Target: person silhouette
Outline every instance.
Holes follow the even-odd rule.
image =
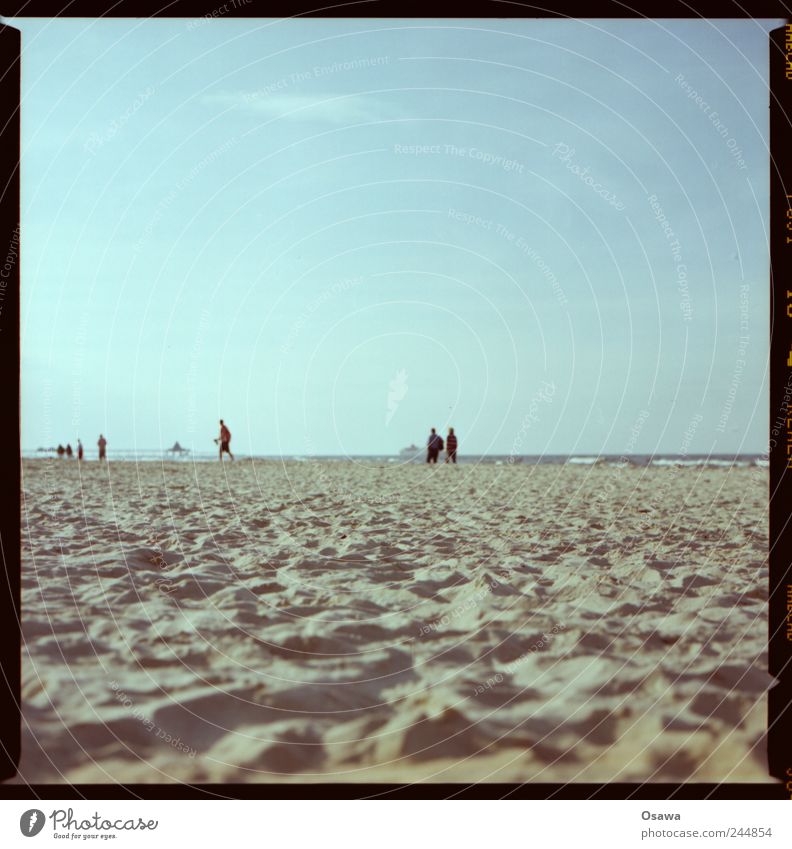
[[[66,447],[65,452],[67,457],[72,458],[73,456],[73,450],[69,442]]]
[[[214,441],[219,444],[219,459],[222,463],[224,452],[228,453],[232,461],[235,459],[230,449],[231,433],[230,431],[222,419],[218,422],[220,423],[220,431],[219,438]]]
[[[443,440],[436,432],[436,428],[432,428],[427,443],[427,463],[437,463],[439,453],[443,448]]]
[[[446,442],[446,449],[447,453],[445,462],[447,463],[451,462],[455,464],[457,463],[457,454],[458,440],[453,427],[449,427]]]
[[[107,441],[101,433],[99,439],[97,443],[99,452],[99,460],[106,460],[106,449]]]
[[[77,444],[77,456],[79,461],[82,461],[84,457],[84,451],[83,446],[80,439],[78,437]]]

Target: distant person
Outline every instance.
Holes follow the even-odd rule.
[[[230,449],[231,433],[227,426],[225,425],[223,420],[219,420],[220,430],[219,438],[214,441],[219,444],[219,459],[222,463],[224,452],[228,453],[233,462],[234,458]]]
[[[443,447],[443,440],[436,432],[435,428],[431,428],[431,432],[427,442],[427,463],[437,463],[438,456]]]
[[[83,445],[78,437],[77,446],[77,456],[79,461],[82,461],[84,458],[84,452]]]
[[[97,443],[99,452],[99,460],[106,460],[106,449],[107,441],[101,433]]]
[[[68,443],[65,450],[66,455],[68,458],[72,458],[74,453],[70,443]]]
[[[447,463],[451,462],[455,464],[457,463],[457,453],[458,441],[453,427],[449,427],[446,442],[446,450],[447,454],[445,462]]]
[[[65,453],[65,448],[61,445],[63,444],[59,444],[57,448],[57,454],[59,457],[63,457]]]

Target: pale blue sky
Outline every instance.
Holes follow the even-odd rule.
[[[394,453],[436,427],[456,426],[464,452],[508,453],[520,438],[522,453],[762,452],[767,432],[767,33],[778,21],[234,21],[227,17],[214,21],[23,20],[23,221],[23,448],[82,439],[92,447],[100,430],[116,448],[165,448],[176,440],[197,450],[211,450],[218,417],[228,420],[238,453]],[[676,257],[648,198],[654,194],[678,243]],[[524,422],[545,380],[556,392]],[[687,276],[687,296],[678,287],[679,266]]]

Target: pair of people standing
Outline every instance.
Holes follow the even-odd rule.
[[[437,434],[435,428],[431,428],[431,432],[427,442],[427,463],[437,463],[439,454],[445,446],[446,452],[446,463],[452,462],[457,463],[457,453],[458,441],[453,428],[449,426],[448,434],[445,445],[441,436]]]

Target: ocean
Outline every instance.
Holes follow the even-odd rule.
[[[651,467],[676,466],[703,467],[768,467],[767,454],[633,454],[629,455],[557,454],[528,455],[488,454],[459,454],[458,459],[459,464],[532,465],[591,465]],[[236,461],[245,461],[350,462],[391,464],[412,463],[423,463],[425,459],[424,449],[420,449],[416,455],[276,455],[235,453]],[[108,461],[113,462],[218,462],[217,452],[189,452],[176,456],[162,449],[125,449],[108,451]],[[52,450],[22,450],[23,459],[58,458]],[[96,449],[86,451],[86,461],[96,461]],[[70,462],[65,457],[61,462]],[[440,463],[445,458],[441,454]]]

